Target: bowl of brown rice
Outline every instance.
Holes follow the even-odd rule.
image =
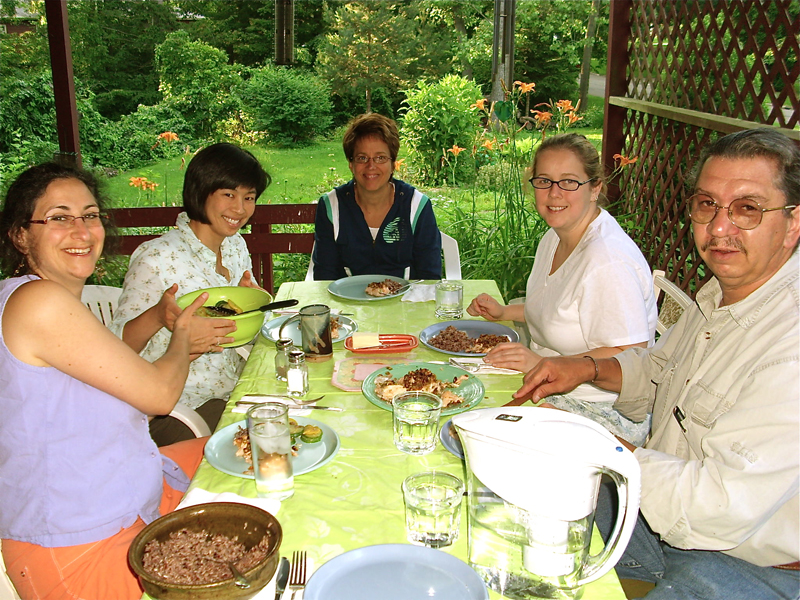
[[[282,533],[280,522],[271,514],[252,505],[218,502],[187,507],[168,514],[147,525],[136,537],[129,548],[128,559],[144,590],[152,598],[158,600],[245,600],[253,597],[268,584],[277,569]],[[250,582],[250,589],[237,588],[228,563],[233,562],[237,568]]]

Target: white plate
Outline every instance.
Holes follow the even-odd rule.
[[[261,330],[262,335],[269,340],[274,342],[278,340],[281,326],[293,315],[285,315],[272,319],[264,324]],[[348,317],[345,316],[332,314],[331,317],[337,317],[340,325],[337,337],[332,339],[333,343],[341,342],[352,335],[358,328],[357,323]],[[283,335],[291,338],[295,346],[300,347],[302,343],[302,337],[300,331],[300,320],[296,319],[293,323],[289,324],[283,331]]]
[[[485,585],[476,572],[460,559],[439,550],[407,544],[386,544],[365,547],[347,552],[323,564],[310,578],[303,594],[304,600],[412,600],[434,597],[438,600],[489,600],[489,595]]]
[[[441,349],[431,345],[429,340],[447,327],[451,325],[457,329],[463,331],[471,338],[476,338],[483,334],[490,334],[510,337],[510,342],[519,342],[519,336],[516,331],[506,326],[501,324],[483,320],[455,320],[442,322],[431,325],[420,332],[419,339],[421,343],[435,351],[455,356],[474,357],[478,357],[485,356],[486,353],[476,353],[454,352]]]
[[[403,285],[408,285],[408,281],[399,277],[375,274],[377,275],[360,275],[339,279],[329,284],[328,290],[332,295],[351,300],[366,301],[375,301],[398,297],[403,295],[408,291],[408,287],[398,294],[376,297],[367,295],[365,291],[368,284],[389,279]]]
[[[217,469],[230,475],[243,478],[254,479],[253,473],[248,471],[249,466],[243,457],[236,456],[236,447],[232,441],[239,427],[246,427],[246,419],[225,427],[212,435],[206,444],[204,454],[209,463]],[[299,425],[314,425],[323,430],[322,440],[317,443],[302,443],[297,456],[292,458],[293,472],[295,476],[304,474],[319,468],[334,458],[340,446],[340,441],[336,432],[327,425],[312,419],[300,417],[293,417]]]
[[[452,423],[452,419],[449,419],[440,430],[440,440],[443,446],[456,457],[463,460],[465,457],[462,445],[459,438],[453,437],[450,432],[455,429]]]

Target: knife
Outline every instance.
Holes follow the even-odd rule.
[[[276,587],[275,600],[280,600],[286,587],[289,578],[290,566],[288,559],[282,556],[278,569],[276,580]]]
[[[308,409],[313,410],[321,410],[338,412],[342,412],[344,409],[340,407],[323,406],[309,405],[285,404],[289,409],[296,410],[304,410]],[[235,404],[237,408],[242,407],[249,406],[253,404],[253,403],[245,401],[239,401]]]

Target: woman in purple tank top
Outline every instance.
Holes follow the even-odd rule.
[[[129,542],[145,525],[176,506],[202,456],[203,438],[158,450],[148,433],[148,415],[169,414],[181,394],[189,368],[192,313],[207,298],[204,293],[176,319],[170,345],[164,356],[152,363],[143,359],[105,327],[80,300],[82,290],[105,246],[106,220],[97,184],[91,174],[48,162],[24,171],[8,190],[0,220],[0,270],[11,277],[0,282],[0,444],[0,536],[5,567],[22,598],[134,599],[143,593],[126,563]]]

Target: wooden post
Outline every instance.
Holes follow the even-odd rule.
[[[275,65],[291,65],[294,61],[294,0],[275,0]]]
[[[66,0],[45,0],[45,5],[54,91],[58,137],[60,151],[53,157],[56,162],[81,168],[80,142],[72,63]]]
[[[628,48],[630,36],[630,15],[632,8],[632,0],[611,0],[610,11],[608,53],[606,76],[605,105],[602,150],[602,161],[608,173],[612,172],[614,167],[613,155],[621,152],[624,145],[624,121],[626,114],[626,108],[609,104],[609,96],[626,96],[628,84]],[[611,203],[619,198],[619,189],[616,182],[610,182],[607,196]]]

